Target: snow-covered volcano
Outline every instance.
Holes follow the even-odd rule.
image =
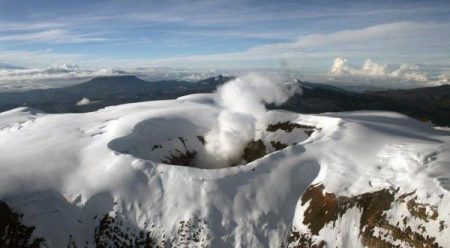
[[[238,151],[239,158],[220,168],[201,160],[207,152],[207,136],[217,124],[218,117],[223,110],[216,94],[189,95],[173,100],[136,103],[109,107],[95,112],[79,114],[46,114],[37,110],[22,108],[0,113],[0,206],[3,215],[0,226],[1,242],[22,242],[57,247],[100,247],[111,246],[150,247],[158,245],[168,247],[363,247],[421,247],[450,246],[450,193],[450,137],[448,132],[436,130],[432,127],[402,115],[388,112],[361,112],[308,115],[282,111],[268,111],[263,125],[257,127],[257,134]]]

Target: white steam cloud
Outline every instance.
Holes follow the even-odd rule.
[[[223,167],[240,162],[242,153],[247,144],[251,141],[257,139],[259,130],[263,129],[267,124],[267,111],[265,105],[270,104],[278,105],[289,99],[296,91],[298,87],[295,83],[288,83],[280,77],[251,73],[231,81],[220,87],[217,91],[220,103],[223,107],[223,111],[219,115],[217,125],[205,136],[207,153],[210,161],[199,161],[211,164],[212,163],[218,167]]]

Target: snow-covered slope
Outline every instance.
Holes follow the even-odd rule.
[[[0,113],[0,199],[15,212],[24,214],[21,223],[26,226],[35,226],[33,237],[41,237],[49,247],[120,246],[151,246],[156,244],[169,247],[259,247],[300,246],[356,247],[395,244],[404,247],[427,244],[449,247],[450,241],[450,193],[450,137],[448,132],[438,130],[402,115],[386,112],[362,112],[309,115],[270,110],[267,117],[268,126],[259,130],[259,136],[242,151],[241,165],[217,169],[215,165],[198,162],[206,151],[204,138],[215,124],[222,109],[215,94],[188,95],[177,100],[136,103],[110,107],[95,112],[80,114],[47,114],[34,110],[22,108]],[[171,163],[190,166],[168,165]]]

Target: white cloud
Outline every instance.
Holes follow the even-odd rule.
[[[370,57],[382,60],[386,63],[400,64],[404,61],[413,64],[426,63],[431,59],[435,61],[448,61],[448,48],[450,44],[450,24],[398,22],[378,25],[359,29],[347,30],[325,34],[312,34],[298,37],[295,41],[256,46],[240,52],[165,58],[157,59],[133,58],[129,59],[99,58],[85,57],[80,59],[85,66],[132,67],[159,67],[163,66],[196,68],[230,68],[237,67],[242,68],[269,67],[278,66],[280,60],[286,60],[292,68],[300,68],[308,70],[320,68],[324,73],[329,60],[338,57],[345,57],[359,60]],[[92,41],[99,40],[94,37],[73,37],[60,31],[34,34],[35,37],[8,37],[18,39],[33,38],[53,40],[54,43],[65,40],[73,42]],[[33,66],[42,66],[43,61],[48,61],[49,54],[34,54],[29,55],[34,62]],[[21,65],[30,61],[29,56],[14,56],[13,60],[18,62],[6,60],[10,63]],[[65,62],[64,58],[71,55],[58,54],[61,58],[60,63]],[[43,55],[44,59],[35,59],[39,55]],[[2,52],[0,52],[0,62],[2,59]],[[58,38],[58,34],[64,38]]]
[[[0,51],[0,62],[2,63],[21,66],[24,67],[49,67],[55,65],[62,64],[66,63],[67,64],[73,63],[73,61],[85,60],[88,56],[81,54],[73,54],[55,53],[50,49],[45,50],[34,51],[20,50],[12,50]]]
[[[450,72],[444,72],[439,75],[438,75],[436,79],[430,82],[430,84],[435,85],[441,85],[450,84]]]
[[[342,58],[336,58],[329,71],[329,75],[335,77],[336,80],[351,81],[365,80],[363,81],[372,80],[387,81],[391,80],[418,83],[427,83],[433,81],[426,73],[419,71],[418,66],[405,64],[402,64],[397,67],[391,67],[385,64],[378,63],[370,59],[365,60],[362,66],[355,66],[349,65],[346,59]]]
[[[325,66],[329,60],[338,57],[347,57],[353,59],[361,59],[369,57],[375,57],[387,62],[400,64],[402,60],[413,64],[420,63],[426,63],[427,59],[442,60],[447,58],[450,32],[450,24],[402,22],[377,25],[359,29],[347,30],[325,34],[312,34],[298,37],[295,41],[256,46],[241,52],[203,55],[156,59],[138,62],[148,65],[161,66],[172,66],[203,67],[208,66],[225,67],[274,66],[282,59],[286,59],[292,67],[310,69],[321,65],[325,71]],[[127,62],[133,63],[133,59]]]
[[[95,57],[81,54],[59,54],[48,51],[31,52],[27,51],[10,51],[0,52],[0,62],[21,66],[36,67],[49,66],[56,63],[70,63],[75,61],[85,67],[97,68],[99,67],[112,68],[165,67],[192,68],[248,69],[263,68],[280,69],[280,61],[286,61],[291,69],[298,70],[303,74],[318,75],[324,75],[328,71],[329,61],[335,58],[344,57],[354,61],[359,61],[369,58],[391,65],[400,65],[395,68],[373,61],[367,61],[360,67],[351,68],[345,63],[333,69],[337,74],[341,71],[354,76],[358,74],[371,75],[371,78],[386,78],[404,81],[424,82],[428,80],[437,80],[436,75],[447,70],[450,65],[448,58],[448,47],[450,47],[450,24],[440,23],[395,22],[357,29],[326,33],[316,33],[298,37],[295,41],[256,46],[240,52],[165,58],[157,59],[136,58],[124,59]],[[429,73],[428,68],[421,67],[420,70],[411,64],[425,65],[439,62],[443,70],[437,72]],[[439,81],[445,82],[445,78]]]
[[[338,76],[349,75],[356,76],[379,77],[386,77],[390,76],[395,77],[399,77],[403,76],[406,70],[411,67],[405,64],[396,70],[388,73],[387,65],[381,64],[375,62],[370,59],[365,60],[361,68],[353,67],[349,65],[346,59],[340,58],[336,58],[329,72],[330,75],[334,76]]]
[[[399,68],[397,70],[390,72],[390,76],[394,77],[398,77],[413,81],[425,82],[429,81],[428,77],[426,73],[418,72],[418,68],[417,66],[413,66],[406,64],[401,64]]]
[[[64,64],[57,66],[44,68],[28,69],[0,69],[0,79],[7,80],[15,80],[26,79],[30,80],[35,79],[60,79],[69,78],[86,77],[99,76],[119,74],[125,73],[119,70],[107,69],[99,69],[95,70],[91,69],[80,69],[79,65],[73,64]]]
[[[337,82],[356,86],[373,87],[398,88],[427,87],[450,84],[450,74],[448,65],[440,68],[432,67],[421,65],[412,65],[404,63],[399,65],[387,65],[375,62],[369,59],[364,61],[361,66],[350,65],[345,58],[336,58],[333,63],[328,73],[328,78],[320,77],[321,82],[333,83]]]
[[[330,70],[330,74],[333,75],[339,76],[345,74],[345,72],[349,70],[350,68],[346,65],[347,61],[346,59],[340,58],[336,58]]]
[[[41,30],[45,30],[57,28],[61,28],[62,27],[67,25],[61,22],[55,23],[57,22],[31,22],[33,23],[25,22],[1,22],[0,20],[0,29],[2,32],[7,31],[26,31]]]
[[[26,90],[40,88],[44,88],[61,87],[80,82],[89,78],[101,76],[109,76],[126,74],[123,71],[110,69],[81,69],[77,64],[61,64],[63,65],[44,68],[35,68],[31,69],[27,68],[17,68],[13,69],[9,68],[0,69],[0,91],[15,90]]]
[[[59,29],[53,29],[49,30],[34,32],[16,34],[0,35],[0,41],[17,41],[38,42],[61,43],[77,43],[94,42],[105,41],[106,39],[86,34],[75,34],[65,30]]]

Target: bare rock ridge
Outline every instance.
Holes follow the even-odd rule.
[[[414,192],[400,193],[400,189],[383,189],[350,197],[340,196],[325,191],[322,183],[310,186],[301,198],[301,206],[307,207],[302,218],[303,224],[309,229],[300,231],[293,228],[289,236],[287,243],[289,247],[327,247],[327,243],[320,239],[319,233],[326,225],[339,226],[338,222],[343,221],[341,217],[354,208],[360,211],[359,220],[359,226],[349,226],[348,228],[353,229],[357,232],[361,239],[362,243],[365,247],[403,247],[403,244],[412,247],[441,247],[436,242],[434,237],[430,236],[424,225],[420,224],[420,222],[433,222],[439,223],[441,233],[448,231],[448,226],[437,213],[436,207],[426,203],[418,203]],[[393,208],[397,208],[402,206],[408,209],[408,215],[402,216],[393,219],[388,217],[387,212]],[[413,231],[409,225],[418,220],[419,224],[419,231]],[[352,230],[347,230],[347,232],[352,232]]]

